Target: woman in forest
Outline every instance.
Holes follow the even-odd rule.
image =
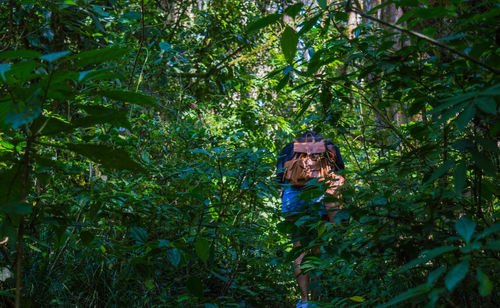
[[[336,213],[338,212],[338,203],[334,202],[322,202],[324,194],[318,197],[307,200],[300,197],[301,193],[308,189],[308,185],[293,185],[287,178],[288,173],[287,169],[292,168],[290,162],[299,159],[300,155],[297,144],[316,146],[322,149],[317,152],[323,159],[327,159],[328,169],[333,176],[335,172],[345,168],[338,147],[330,141],[323,138],[320,134],[313,131],[307,131],[294,141],[287,144],[280,153],[277,164],[277,177],[279,182],[284,188],[282,195],[282,213],[287,221],[295,222],[301,217],[305,215],[319,215],[322,219],[332,222]],[[311,306],[309,299],[314,300],[316,295],[317,289],[312,290],[311,299],[309,296],[309,284],[310,278],[309,274],[302,274],[300,268],[301,263],[306,254],[304,251],[294,262],[294,273],[299,287],[301,291],[301,298],[296,307],[304,308]],[[301,247],[300,238],[307,234],[306,227],[303,225],[298,227],[292,235],[293,247]],[[344,180],[343,176],[335,175],[335,180],[330,182],[330,187],[326,192],[335,196],[337,187],[343,185]],[[320,254],[320,247],[313,247],[312,254]],[[313,210],[311,205],[321,203],[321,208],[318,210]]]

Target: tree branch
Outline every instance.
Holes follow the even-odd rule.
[[[446,45],[432,38],[425,35],[405,28],[382,20],[378,18],[372,16],[365,13],[361,10],[357,8],[351,6],[347,6],[346,9],[347,12],[352,11],[358,14],[363,17],[381,24],[392,28],[407,34],[417,37],[426,41],[432,44],[440,47],[458,55],[488,70],[497,74],[500,74],[500,70],[490,66],[484,63],[479,60],[468,55],[452,47]]]

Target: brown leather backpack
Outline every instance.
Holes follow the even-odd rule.
[[[293,158],[284,164],[285,170],[283,177],[283,180],[287,180],[291,185],[303,186],[311,179],[317,178],[321,181],[328,179],[331,187],[326,191],[331,194],[335,194],[336,189],[344,183],[344,178],[330,171],[335,170],[336,157],[334,148],[326,147],[324,139],[317,142],[311,133],[305,136],[305,142],[294,141],[294,150],[295,154]]]

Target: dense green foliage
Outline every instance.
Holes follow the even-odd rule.
[[[320,289],[320,303],[329,306],[389,306],[400,303],[434,306],[499,306],[500,236],[498,180],[500,123],[498,109],[500,90],[498,85],[500,38],[496,25],[500,10],[497,1],[441,1],[407,0],[381,1],[380,7],[365,7],[372,1],[323,1],[299,3],[227,0],[223,1],[78,0],[54,1],[0,1],[0,240],[9,237],[0,247],[0,301],[3,306],[14,306],[16,289],[22,306],[86,306],[278,307],[295,306],[298,294],[291,268],[294,257],[318,244],[324,253],[306,257],[302,269],[322,278],[315,283]],[[343,191],[341,218],[350,218],[348,223],[332,224],[307,215],[298,222],[318,231],[302,248],[291,249],[287,233],[298,226],[282,221],[278,186],[274,179],[277,152],[299,132],[313,127],[338,145],[346,163],[345,176],[350,184]],[[376,13],[391,7],[403,9],[395,25]],[[349,19],[356,11],[358,19],[354,27]],[[319,194],[326,188],[319,186],[311,194]]]

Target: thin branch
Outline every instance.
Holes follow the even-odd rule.
[[[145,31],[144,12],[144,0],[141,0],[141,17],[142,29],[142,33],[140,41],[140,44],[134,60],[133,66],[131,72],[128,83],[128,89],[130,89],[132,81],[135,71],[136,68],[139,55],[143,47],[145,38]]]
[[[426,41],[432,44],[440,47],[458,55],[488,70],[497,74],[500,74],[500,70],[490,66],[484,63],[479,60],[468,55],[452,47],[446,45],[441,42],[423,34],[416,32],[400,26],[382,20],[378,18],[372,16],[365,13],[362,10],[349,6],[346,9],[347,12],[352,11],[367,19],[371,20],[386,26],[397,30],[410,35],[417,37]]]

